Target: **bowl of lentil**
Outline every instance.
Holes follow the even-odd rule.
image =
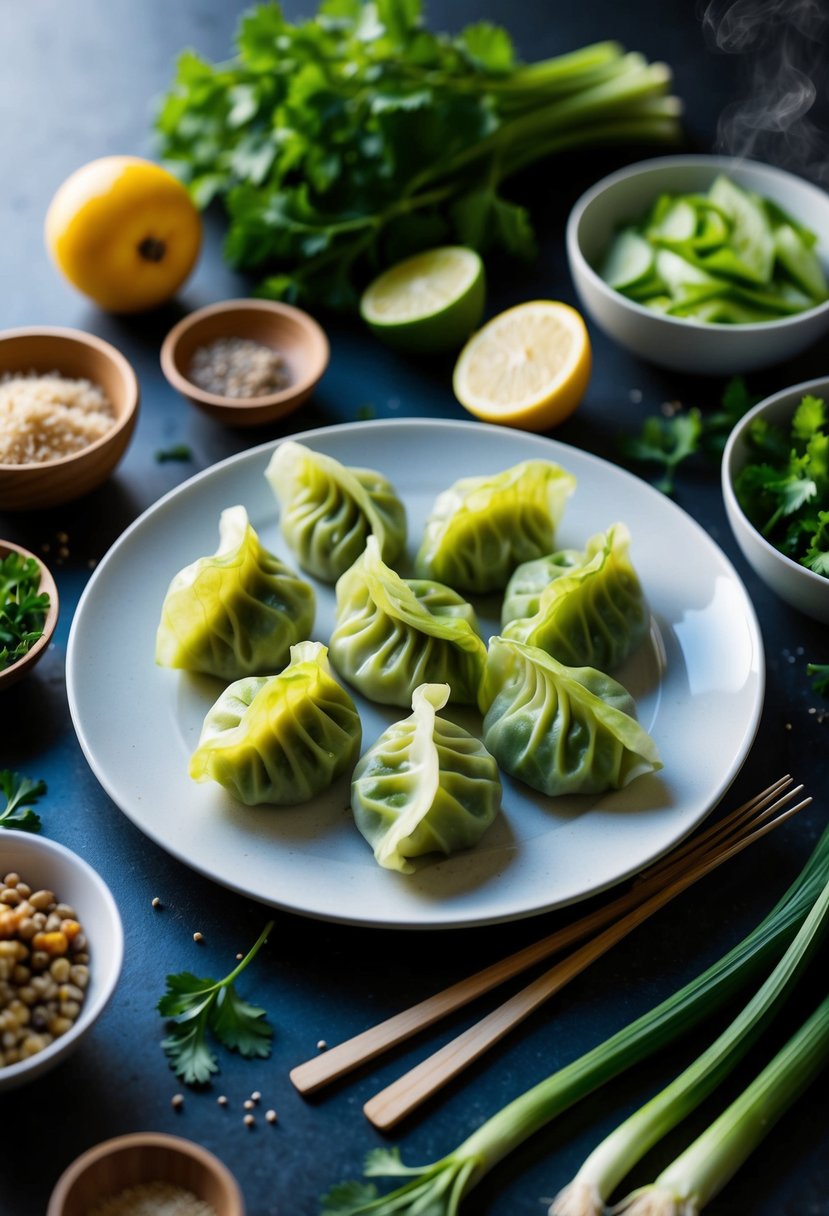
[[[139,401],[138,382],[129,361],[112,345],[93,335],[78,330],[44,327],[8,330],[0,333],[0,510],[27,510],[54,506],[80,497],[105,482],[125,453],[135,425]]]
[[[57,1182],[49,1202],[46,1216],[142,1216],[149,1212],[164,1216],[244,1216],[244,1205],[240,1189],[232,1174],[217,1157],[201,1146],[184,1138],[156,1132],[140,1132],[114,1138],[93,1147],[74,1161]]]
[[[308,398],[325,371],[329,358],[329,343],[323,330],[307,312],[289,305],[266,300],[238,299],[213,304],[191,313],[175,325],[161,345],[161,367],[169,383],[189,401],[217,420],[232,426],[257,426],[276,420],[295,410]]]
[[[0,693],[5,691],[33,669],[48,648],[57,624],[59,609],[58,591],[53,577],[41,559],[26,549],[9,541],[0,540]]]
[[[111,996],[120,973],[123,954],[123,934],[120,916],[111,892],[95,870],[66,847],[45,838],[18,831],[4,831],[0,843],[0,1093],[29,1082],[64,1060],[88,1034]]]

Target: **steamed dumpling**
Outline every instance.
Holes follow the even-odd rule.
[[[625,524],[617,523],[605,533],[598,533],[588,540],[584,553],[566,551],[519,567],[508,584],[502,612],[503,636],[543,649],[561,662],[573,667],[590,666],[609,671],[625,660],[643,640],[647,632],[649,616],[642,588],[629,557],[630,536]],[[534,590],[547,574],[551,577],[542,590]]]
[[[406,521],[405,508],[388,480],[376,471],[345,466],[333,458],[289,440],[276,448],[264,474],[280,503],[282,531],[300,566],[320,580],[331,583],[352,566],[363,551],[368,535],[376,536],[384,561],[394,562],[404,550],[406,542]]]
[[[426,525],[421,546],[416,559],[416,572],[419,577],[436,579],[461,591],[480,594],[503,589],[516,565],[549,554],[554,548],[555,534],[568,498],[575,488],[576,478],[552,461],[529,460],[495,475],[464,478],[438,496]]]
[[[207,713],[196,752],[192,756],[188,773],[197,782],[215,781],[243,803],[288,805],[305,802],[327,790],[338,776],[352,768],[360,752],[361,722],[352,698],[334,679],[326,657],[327,649],[321,643],[306,641],[291,648],[289,665],[276,676],[249,677],[231,684]]]
[[[486,668],[479,695],[479,707],[484,716],[483,741],[504,771],[548,795],[602,792],[610,788],[622,788],[641,775],[662,768],[655,742],[636,721],[634,700],[618,682],[591,667],[565,667],[541,649],[501,637],[493,637],[490,643]]]
[[[351,803],[357,827],[373,849],[376,861],[384,867],[407,873],[414,869],[408,859],[435,852],[447,854],[476,845],[500,810],[501,787],[497,764],[481,742],[460,727],[436,715],[446,705],[450,692],[448,684],[423,684],[413,692],[411,716],[390,726],[359,761],[352,779]]]
[[[156,638],[156,661],[158,665],[214,675],[227,681],[251,674],[276,670],[285,663],[292,645],[308,637],[316,616],[314,589],[263,547],[242,505],[223,510],[219,523],[220,541],[216,554],[198,559],[174,576],[164,600]]]
[[[409,707],[415,689],[422,683],[449,683],[453,702],[475,703],[486,656],[486,647],[477,632],[474,610],[455,591],[432,581],[402,579],[382,561],[378,541],[370,535],[363,556],[337,581],[336,625],[329,642],[332,662],[343,677],[371,701]]]

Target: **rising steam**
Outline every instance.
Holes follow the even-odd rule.
[[[721,52],[742,56],[748,70],[748,94],[729,106],[719,118],[716,151],[731,155],[754,158],[790,168],[814,180],[829,184],[829,138],[811,113],[827,75],[827,58],[824,50],[829,22],[828,0],[708,0],[703,15],[703,29],[710,42]]]

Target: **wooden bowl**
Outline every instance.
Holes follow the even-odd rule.
[[[240,299],[220,302],[195,311],[180,321],[166,336],[161,349],[161,367],[169,383],[188,400],[218,421],[233,426],[257,426],[282,417],[294,411],[307,399],[325,371],[329,358],[329,343],[323,330],[308,313],[289,305],[265,300]],[[248,398],[235,398],[203,390],[187,378],[195,350],[218,339],[235,337],[252,340],[274,348],[283,356],[290,382],[284,389],[270,394]]]
[[[48,648],[57,623],[59,611],[59,601],[57,588],[51,573],[39,557],[26,549],[9,541],[0,540],[0,560],[13,551],[25,558],[33,558],[38,564],[40,571],[39,591],[47,593],[49,597],[49,607],[45,618],[42,635],[21,659],[9,666],[0,670],[0,692],[3,692],[25,675],[29,674]]]
[[[49,507],[79,498],[105,481],[123,456],[133,432],[139,403],[139,389],[135,373],[126,358],[110,344],[95,336],[77,330],[57,328],[22,328],[0,332],[0,376],[17,373],[58,374],[74,379],[87,379],[101,388],[111,402],[116,421],[106,434],[79,451],[54,460],[24,464],[0,464],[0,509],[23,510]]]
[[[87,1216],[95,1205],[131,1186],[156,1181],[169,1182],[191,1192],[212,1207],[217,1216],[244,1216],[244,1203],[238,1183],[220,1160],[201,1146],[184,1138],[153,1132],[140,1132],[114,1138],[93,1147],[70,1164],[58,1181],[51,1195],[46,1216]]]

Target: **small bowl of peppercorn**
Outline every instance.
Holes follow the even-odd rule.
[[[309,396],[327,368],[330,347],[324,331],[308,313],[290,305],[255,298],[223,301],[195,311],[176,324],[166,337],[161,348],[161,367],[168,381],[179,393],[214,419],[232,426],[257,426],[274,421],[296,410]]]
[[[104,880],[81,857],[54,841],[23,831],[3,831],[0,846],[0,1093],[28,1083],[63,1061],[90,1031],[112,995],[120,973],[123,954],[123,929],[116,903]],[[18,816],[26,814],[27,796],[34,800],[44,788],[6,770],[1,775],[3,795]]]
[[[0,694],[31,672],[48,648],[57,624],[59,609],[58,593],[54,578],[41,559],[21,546],[0,539]]]

